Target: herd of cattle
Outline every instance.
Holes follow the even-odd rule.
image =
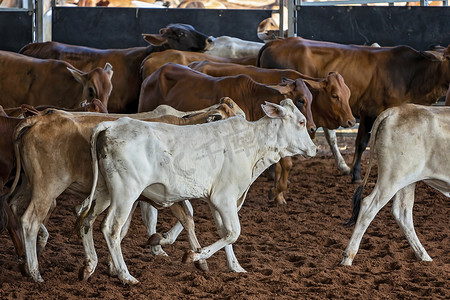
[[[0,51],[0,153],[0,232],[7,228],[28,274],[36,281],[41,281],[37,256],[45,247],[48,235],[45,225],[56,205],[56,197],[69,190],[85,198],[75,209],[78,216],[74,229],[82,238],[86,259],[79,275],[85,280],[93,274],[98,261],[93,241],[92,225],[98,215],[108,210],[102,228],[110,253],[110,273],[118,276],[123,283],[134,284],[138,282],[128,271],[120,248],[136,205],[140,203],[144,223],[150,236],[151,253],[165,256],[162,245],[173,243],[182,229],[186,229],[191,249],[184,258],[203,270],[209,269],[206,260],[220,249],[225,248],[228,269],[244,273],[231,247],[240,234],[239,211],[251,185],[264,170],[274,164],[274,185],[270,197],[280,204],[284,203],[293,155],[314,156],[317,149],[312,140],[318,127],[322,127],[340,171],[352,175],[352,182],[361,182],[360,169],[361,155],[370,141],[372,162],[375,151],[378,159],[378,181],[372,193],[361,202],[362,188],[367,183],[368,174],[355,193],[353,214],[348,223],[356,222],[355,230],[345,251],[342,264],[351,265],[364,232],[378,211],[393,197],[393,214],[419,259],[431,260],[415,234],[412,219],[412,208],[415,182],[422,180],[450,197],[450,173],[441,166],[450,160],[447,150],[450,145],[450,109],[429,106],[446,95],[446,104],[450,104],[450,46],[440,48],[438,55],[404,46],[376,47],[338,44],[292,37],[261,44],[224,36],[213,38],[186,24],[171,24],[161,29],[159,34],[143,34],[150,46],[125,49],[102,50],[52,42],[28,44],[17,53]],[[195,234],[191,199],[204,199],[210,207],[220,239],[206,247],[201,247]],[[338,150],[335,129],[355,126],[355,117],[360,119],[352,166],[348,167]],[[156,232],[157,210],[168,206],[179,221],[164,237]]]

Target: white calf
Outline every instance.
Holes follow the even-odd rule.
[[[232,118],[206,125],[184,126],[140,122],[129,118],[122,118],[114,122],[104,122],[96,126],[91,137],[94,179],[90,202],[80,220],[90,213],[89,219],[94,218],[106,208],[102,203],[111,203],[104,221],[102,229],[118,276],[123,283],[134,284],[138,282],[128,271],[121,252],[120,243],[120,233],[134,203],[141,193],[159,207],[168,207],[175,203],[188,199],[204,199],[209,204],[221,239],[193,254],[193,262],[206,259],[225,246],[226,252],[232,252],[231,244],[236,241],[240,233],[238,214],[250,186],[267,167],[285,157],[299,154],[311,157],[315,155],[317,149],[307,133],[305,117],[300,113],[291,100],[287,99],[279,105],[268,103],[261,105],[267,116],[255,122],[249,122],[241,118]],[[235,271],[245,271],[239,264],[233,253],[233,260],[228,267]],[[105,182],[97,186],[99,168],[103,176]],[[91,211],[90,206],[95,198],[95,205]],[[83,222],[83,226],[89,226],[90,222]],[[102,190],[103,185],[107,187],[107,191]]]
[[[450,172],[447,166],[450,159],[450,108],[442,107],[433,107],[408,104],[402,106],[389,109],[380,114],[373,126],[370,144],[371,150],[369,166],[362,185],[355,191],[354,200],[354,212],[350,224],[357,218],[353,233],[348,245],[344,252],[342,265],[351,265],[359,247],[363,235],[370,223],[381,208],[393,197],[392,213],[419,260],[428,261],[432,260],[420,242],[414,230],[412,214],[415,183],[421,180],[450,198]],[[360,202],[363,187],[367,182],[375,150],[378,158],[378,177],[377,182],[372,193]]]
[[[265,43],[262,43],[244,40],[238,38],[226,36],[221,36],[214,39],[213,48],[204,52],[207,54],[221,57],[234,58],[240,58],[250,56],[256,56],[261,48]]]

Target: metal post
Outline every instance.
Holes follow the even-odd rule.
[[[280,0],[279,3],[279,37],[283,38],[284,36],[284,30],[283,26],[284,22],[284,0]]]
[[[34,12],[35,18],[35,38],[32,42],[43,42],[43,16],[44,12],[43,5],[43,0],[35,0]]]
[[[429,4],[428,5],[428,0],[420,0],[420,6],[428,6]]]
[[[296,5],[295,0],[288,0],[288,7],[287,5],[288,13],[288,37],[291,37],[296,36],[296,13],[295,9]]]

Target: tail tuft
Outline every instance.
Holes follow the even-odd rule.
[[[352,215],[348,221],[344,224],[345,227],[349,227],[355,224],[359,214],[361,201],[364,185],[362,184],[355,190],[352,201],[353,208]]]

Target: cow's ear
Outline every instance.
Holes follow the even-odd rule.
[[[324,85],[323,80],[318,81],[312,80],[305,80],[304,78],[304,81],[309,90],[320,90],[323,86]]]
[[[66,68],[71,72],[71,73],[74,78],[80,83],[84,85],[86,82],[86,78],[83,76],[86,75],[82,72],[76,69],[69,67]]]
[[[206,120],[207,123],[210,123],[216,121],[221,120],[223,119],[222,115],[218,114],[212,114],[214,115],[210,115]]]
[[[266,115],[271,118],[283,118],[286,114],[286,109],[283,107],[279,105],[273,103],[267,102],[264,103],[266,104],[261,104],[261,106]]]
[[[450,43],[444,51],[444,57],[446,60],[450,60]]]
[[[229,108],[233,109],[234,106],[233,103],[232,99],[228,97],[222,97],[219,102],[221,104],[226,104]]]
[[[113,73],[113,68],[111,64],[108,61],[105,65],[104,70],[107,74],[109,77],[109,79],[111,79],[113,75],[114,71]]]
[[[145,41],[146,41],[149,43],[154,46],[159,46],[165,43],[167,43],[167,39],[161,35],[159,34],[142,34],[143,37]]]
[[[294,80],[291,79],[286,77],[282,77],[281,82],[284,83],[290,84],[294,83]]]

